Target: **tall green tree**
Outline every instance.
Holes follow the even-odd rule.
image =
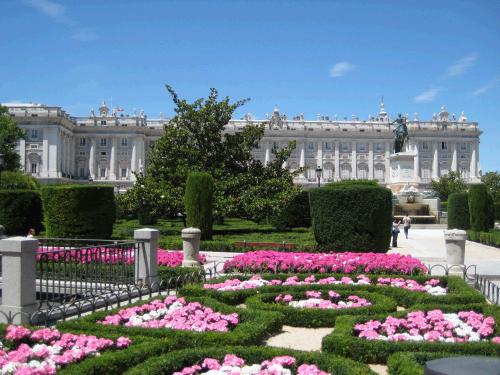
[[[431,188],[437,193],[439,197],[442,201],[448,201],[448,196],[454,193],[462,192],[467,190],[467,186],[465,182],[461,176],[459,172],[455,172],[451,171],[447,175],[443,176],[439,179],[431,182]]]
[[[493,172],[488,172],[481,177],[481,181],[485,184],[489,191],[495,202],[499,202],[500,200],[500,173],[497,171]]]
[[[293,183],[293,177],[300,171],[292,172],[282,166],[296,146],[293,142],[281,149],[272,149],[274,159],[266,166],[252,157],[252,151],[258,147],[259,142],[264,134],[264,125],[249,125],[237,130],[227,130],[226,126],[232,117],[235,110],[246,103],[247,99],[231,103],[228,97],[219,99],[217,90],[211,89],[208,98],[198,99],[191,103],[179,97],[171,86],[166,87],[172,98],[175,108],[175,115],[165,126],[164,134],[155,144],[150,152],[146,172],[137,176],[137,182],[128,193],[135,205],[141,205],[141,200],[132,197],[146,197],[156,215],[173,215],[184,212],[183,199],[187,177],[190,172],[205,172],[211,174],[214,180],[214,217],[234,216],[257,220],[270,216],[282,207],[299,189]]]
[[[0,153],[3,158],[3,164],[0,168],[3,170],[14,171],[20,168],[20,157],[16,150],[16,144],[19,139],[23,139],[26,137],[25,133],[10,116],[6,107],[0,106]]]

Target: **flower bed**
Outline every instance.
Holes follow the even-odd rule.
[[[428,271],[424,264],[411,256],[398,254],[362,253],[299,253],[268,251],[256,251],[238,255],[224,264],[224,272],[271,273],[281,272],[302,273],[323,273],[334,272],[350,274],[355,273],[384,274],[426,274]]]
[[[456,277],[403,276],[397,277],[389,275],[362,275],[324,274],[320,275],[314,274],[301,274],[297,275],[285,274],[264,275],[251,276],[227,276],[214,279],[203,285],[186,285],[181,291],[181,295],[198,296],[208,296],[219,300],[225,303],[237,305],[244,302],[246,298],[261,293],[314,290],[324,290],[331,287],[337,290],[349,290],[355,293],[361,290],[387,295],[397,301],[398,305],[408,307],[416,304],[427,303],[453,304],[460,303],[479,303],[484,302],[484,298],[480,293],[469,286],[462,280]],[[440,294],[444,289],[447,295],[433,295]],[[391,285],[387,287],[387,280],[391,279]],[[418,292],[424,287],[427,292]],[[222,289],[227,291],[218,291]]]
[[[119,337],[115,340],[82,334],[61,333],[56,329],[46,328],[35,330],[31,330],[22,326],[9,325],[6,329],[5,335],[0,344],[0,366],[2,374],[17,374],[21,375],[36,374],[53,374],[61,368],[84,360],[88,357],[99,356],[102,351],[114,349],[126,349],[132,342],[128,337]]]
[[[390,298],[379,294],[362,291],[353,295],[351,291],[338,291],[327,290],[321,291],[290,292],[286,294],[268,293],[256,295],[247,299],[246,304],[248,308],[252,308],[273,311],[277,311],[284,314],[286,318],[286,325],[305,327],[333,327],[337,317],[346,314],[359,314],[364,315],[385,312],[395,311],[397,306],[395,302]]]
[[[235,347],[218,347],[180,350],[172,352],[149,360],[128,371],[126,375],[161,374],[201,374],[205,373],[214,374],[303,374],[313,375],[318,374],[338,374],[351,375],[374,374],[367,366],[345,358],[328,355],[317,352],[303,352],[291,350],[267,347],[245,347],[237,346]],[[288,368],[290,372],[279,372],[282,368]],[[218,368],[225,361],[227,368]],[[222,370],[229,370],[230,365],[233,372],[222,372]],[[205,371],[211,367],[211,372]],[[257,372],[260,368],[264,372]],[[251,370],[248,365],[253,365]],[[241,371],[242,367],[246,370]]]
[[[335,331],[323,339],[322,350],[350,357],[367,363],[380,362],[385,362],[390,354],[398,351],[407,352],[419,351],[424,352],[446,352],[466,354],[500,355],[500,308],[495,305],[451,305],[437,306],[429,305],[415,306],[413,311],[396,313],[390,316],[380,316],[372,317],[366,316],[340,317],[337,321]]]
[[[186,298],[185,303],[183,298],[167,297],[167,300],[151,300],[146,302],[142,301],[124,309],[97,312],[79,319],[59,323],[58,326],[68,329],[80,329],[86,332],[105,332],[126,335],[130,337],[167,338],[171,339],[182,347],[211,344],[218,345],[225,344],[244,343],[248,344],[257,343],[265,336],[281,329],[284,316],[279,313],[238,309],[207,298]]]

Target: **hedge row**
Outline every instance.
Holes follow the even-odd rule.
[[[4,226],[6,231],[7,235],[11,236],[18,235],[25,236],[30,228],[34,228],[38,233],[42,227],[42,203],[39,192],[35,190],[0,190],[0,224]]]
[[[311,220],[309,200],[309,191],[303,190],[292,198],[285,206],[280,213],[271,219],[271,224],[279,230],[283,230],[293,228],[309,228],[311,225]]]
[[[468,192],[460,192],[451,194],[448,199],[448,229],[459,229],[466,230],[470,229],[470,217],[468,199]]]
[[[38,190],[41,186],[37,179],[31,176],[26,175],[21,172],[15,171],[4,171],[0,173],[0,190]]]
[[[500,230],[496,229],[494,230],[489,231],[491,232],[479,232],[471,230],[468,230],[467,233],[468,239],[471,241],[479,242],[483,244],[491,246],[500,247]]]
[[[349,295],[356,295],[369,301],[373,305],[364,307],[339,309],[301,308],[296,308],[280,303],[273,302],[278,293],[269,293],[259,294],[249,298],[245,302],[247,308],[251,308],[269,311],[276,311],[283,314],[287,325],[301,327],[332,327],[337,317],[344,315],[370,315],[385,312],[391,312],[396,311],[397,306],[393,299],[380,294],[361,291],[360,292],[336,290],[344,301]],[[300,298],[304,298],[304,291],[291,291],[285,293],[292,295],[295,299]],[[326,287],[322,291],[322,298],[328,299]],[[328,288],[333,290],[335,288]]]
[[[440,280],[442,286],[448,288],[448,294],[443,296],[433,296],[423,292],[413,291],[388,286],[366,285],[355,286],[338,284],[339,285],[319,285],[285,286],[278,285],[274,286],[267,286],[260,288],[221,292],[211,289],[204,289],[203,285],[193,284],[184,286],[179,293],[186,296],[204,296],[219,300],[224,303],[232,305],[237,305],[245,302],[246,299],[260,293],[275,293],[273,292],[316,290],[334,289],[339,292],[345,290],[355,293],[362,291],[372,292],[382,294],[395,300],[399,306],[408,307],[418,304],[430,303],[441,304],[474,303],[480,303],[484,301],[484,297],[458,277],[416,276],[408,276],[396,276],[406,279],[412,279],[422,283],[432,278]],[[288,277],[297,276],[301,281],[312,274],[276,274],[274,275],[262,275],[263,279],[270,280],[276,279],[285,281]],[[247,280],[251,276],[226,276],[214,279],[210,279],[209,283],[221,283],[228,279],[234,279]],[[380,277],[396,277],[393,275],[366,275],[373,283]],[[320,277],[335,277],[337,280],[346,275],[338,274],[321,274]],[[348,275],[354,280],[357,275]]]
[[[493,199],[489,192],[485,184],[475,184],[470,186],[468,196],[471,229],[475,231],[487,231],[494,227],[495,213],[495,208],[493,203]]]
[[[57,326],[68,330],[79,329],[90,334],[113,333],[133,338],[142,336],[156,339],[161,338],[168,338],[185,347],[194,346],[217,345],[258,344],[268,335],[279,331],[283,323],[283,315],[278,313],[235,308],[208,298],[199,298],[187,297],[187,302],[199,302],[204,305],[224,314],[238,313],[240,323],[227,333],[217,332],[199,332],[175,330],[167,328],[153,329],[138,327],[131,327],[108,325],[104,325],[97,323],[107,316],[118,313],[123,307],[108,311],[100,311],[78,319],[58,323]],[[148,301],[141,301],[126,307],[137,306],[150,302]]]
[[[435,353],[418,352],[414,353],[397,353],[390,355],[387,362],[388,368],[388,373],[391,375],[424,375],[424,367],[426,362],[437,359],[450,357],[461,356],[459,354],[439,352]]]
[[[500,345],[488,342],[473,342],[461,343],[398,341],[368,340],[356,337],[354,333],[354,326],[358,323],[363,323],[369,320],[380,320],[385,318],[388,314],[377,316],[342,316],[337,319],[334,333],[323,337],[322,350],[354,359],[366,363],[385,363],[390,355],[396,352],[450,352],[460,354],[475,354],[500,356]],[[489,316],[493,316],[496,322],[495,331],[496,336],[500,334],[500,307],[483,304],[460,304],[456,305],[416,305],[410,310],[390,315],[401,319],[410,311],[440,309],[447,313],[473,310]]]
[[[211,348],[188,349],[169,353],[164,355],[152,358],[125,373],[128,375],[139,375],[146,374],[150,375],[171,374],[184,368],[196,364],[200,364],[207,357],[216,359],[221,361],[226,354],[233,354],[244,359],[247,364],[259,364],[265,360],[269,360],[277,356],[293,356],[297,361],[293,368],[305,363],[310,364],[315,364],[322,370],[329,373],[339,375],[351,375],[374,374],[367,365],[361,364],[345,358],[323,354],[316,352],[306,352],[276,348],[266,347],[246,347],[238,346],[234,347],[226,346],[221,347]]]

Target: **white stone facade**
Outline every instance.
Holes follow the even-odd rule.
[[[272,115],[263,120],[253,119],[250,114],[239,120],[231,120],[226,128],[228,132],[235,132],[249,124],[266,124],[265,134],[254,156],[265,164],[271,160],[273,147],[283,147],[290,141],[295,140],[298,145],[285,166],[292,169],[302,167],[306,170],[295,181],[303,185],[317,184],[316,167],[322,167],[321,182],[335,181],[349,179],[374,179],[396,191],[405,186],[414,186],[420,190],[425,189],[431,181],[451,171],[459,171],[468,182],[477,182],[480,176],[479,161],[479,139],[481,132],[477,123],[468,121],[464,114],[457,119],[455,115],[450,116],[444,107],[431,121],[420,121],[416,113],[412,121],[407,114],[409,138],[404,153],[393,154],[393,126],[382,101],[378,116],[370,116],[368,120],[361,120],[354,116],[350,120],[318,116],[317,120],[304,120],[302,115],[289,119],[275,108]],[[37,104],[15,104],[5,103],[11,115],[27,133],[27,140],[19,141],[22,169],[45,182],[72,180],[107,182],[125,188],[134,182],[133,172],[143,170],[147,162],[147,151],[162,134],[167,118],[150,119],[143,114],[131,116],[118,115],[116,111],[110,114],[104,102],[96,115],[92,109],[90,117],[72,117],[59,107],[53,107]]]

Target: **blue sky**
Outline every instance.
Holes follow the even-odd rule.
[[[30,101],[61,106],[73,115],[86,115],[103,100],[124,108],[130,114],[134,108],[143,109],[151,117],[158,117],[159,113],[172,114],[172,104],[164,88],[165,83],[172,84],[181,97],[191,99],[206,96],[211,86],[233,99],[248,98],[252,99],[235,117],[251,112],[260,119],[276,105],[291,117],[303,113],[307,119],[315,119],[317,114],[342,117],[354,115],[364,118],[377,113],[382,94],[389,114],[418,112],[421,119],[429,119],[444,103],[450,112],[459,115],[463,109],[469,119],[480,123],[482,130],[480,158],[483,171],[499,170],[500,122],[500,1],[215,1],[152,1],[110,0],[106,1],[2,0],[0,17],[0,101]]]

